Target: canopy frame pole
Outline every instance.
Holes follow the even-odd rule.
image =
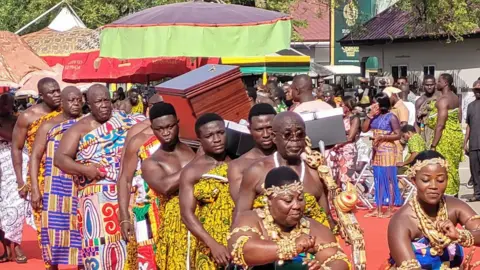
[[[62,0],[57,4],[30,22],[26,25],[24,26],[20,29],[15,32],[17,35],[30,26],[35,23],[40,19],[42,18],[49,13],[54,10],[62,4],[65,3],[65,0]]]

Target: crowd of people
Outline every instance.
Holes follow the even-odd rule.
[[[201,146],[196,151],[179,139],[179,119],[174,105],[165,102],[156,94],[144,102],[136,91],[110,93],[105,86],[95,84],[83,95],[75,86],[62,89],[53,78],[39,80],[38,89],[42,102],[31,106],[17,117],[13,114],[14,100],[10,94],[0,95],[0,230],[4,252],[0,262],[15,259],[18,264],[28,262],[20,246],[25,222],[35,228],[46,269],[58,269],[58,265],[77,265],[79,269],[251,269],[275,269],[303,264],[308,269],[351,269],[352,265],[336,239],[337,224],[330,210],[334,208],[324,179],[305,162],[307,131],[301,114],[342,108],[346,139],[343,143],[326,147],[325,158],[339,184],[349,182],[358,170],[367,164],[373,167],[376,208],[367,216],[391,218],[389,229],[390,264],[397,269],[434,269],[460,267],[464,258],[463,247],[480,245],[479,218],[467,204],[459,199],[459,164],[466,150],[472,159],[479,159],[478,106],[480,99],[480,81],[475,83],[474,90],[477,100],[468,106],[466,139],[460,125],[460,102],[449,74],[441,74],[437,80],[429,75],[424,78],[422,96],[413,95],[406,80],[398,80],[396,87],[386,82],[381,91],[369,89],[367,81],[362,79],[359,90],[352,96],[330,92],[332,88],[320,82],[315,89],[309,76],[300,74],[281,86],[274,80],[246,92],[252,104],[247,121],[255,146],[239,158],[226,151],[227,134],[224,119],[213,112],[197,117],[195,131]],[[397,177],[400,171],[406,174],[418,190],[409,203],[404,204]],[[476,200],[480,200],[479,163],[471,166]],[[371,132],[372,150],[359,135]],[[402,207],[394,213],[394,206]]]

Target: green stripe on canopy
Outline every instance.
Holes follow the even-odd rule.
[[[267,74],[276,75],[290,75],[302,73],[308,73],[311,67],[307,66],[285,67],[277,67],[255,66],[251,66],[249,67],[240,67],[240,70],[243,75],[260,75],[264,73],[265,72],[267,72]]]
[[[120,27],[108,27],[102,30],[101,35],[100,56],[122,59],[183,56],[192,57],[231,57],[254,56],[264,56],[290,47],[291,33],[291,20],[280,20],[275,23],[269,24],[223,27],[179,26]]]

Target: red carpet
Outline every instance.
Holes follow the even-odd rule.
[[[364,232],[366,240],[367,269],[381,269],[381,266],[384,265],[389,254],[387,242],[387,234],[388,220],[379,218],[364,218],[365,212],[360,210],[356,215]],[[43,269],[43,263],[38,245],[36,239],[36,233],[29,227],[25,225],[24,237],[22,246],[29,260],[28,263],[23,265],[12,262],[0,264],[0,269],[16,270],[33,269],[31,270]],[[480,261],[480,251],[476,251],[473,261]],[[76,267],[62,267],[59,269],[76,269]],[[349,255],[350,253],[348,246],[345,250]]]

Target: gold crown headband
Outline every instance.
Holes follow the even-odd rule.
[[[418,161],[413,165],[410,168],[407,172],[407,175],[410,177],[414,177],[419,170],[428,165],[432,165],[437,164],[444,168],[448,169],[448,163],[446,160],[439,158],[433,158],[431,159],[424,160],[422,161]]]
[[[265,189],[265,195],[268,196],[278,197],[277,196],[289,195],[293,193],[299,193],[303,192],[303,185],[300,181],[295,181],[294,183],[282,185],[283,186],[273,186],[269,188]]]

